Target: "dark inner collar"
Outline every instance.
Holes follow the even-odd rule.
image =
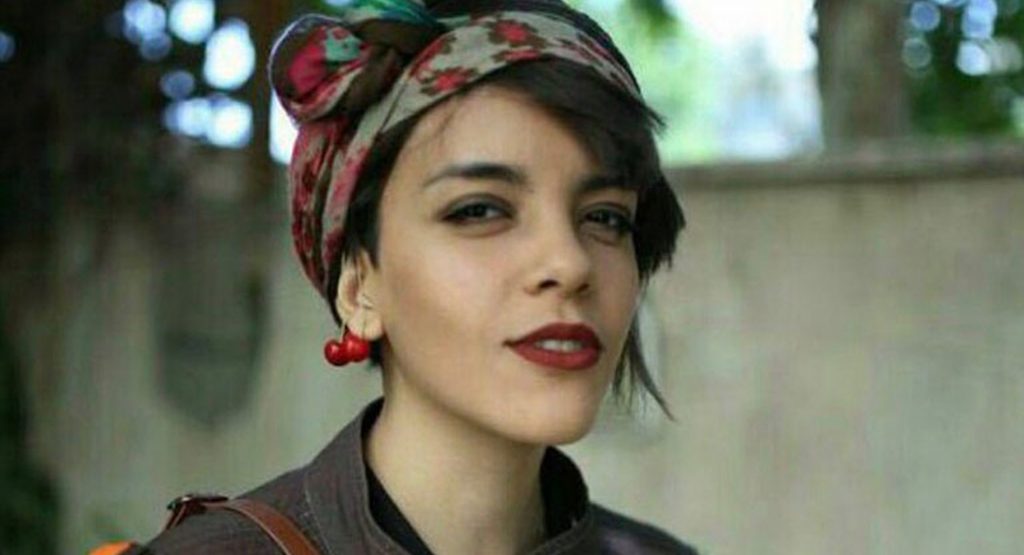
[[[572,528],[574,524],[583,518],[589,503],[586,488],[581,475],[570,459],[555,449],[549,447],[545,452],[541,465],[541,490],[545,513],[545,529],[547,539],[551,539]],[[363,462],[367,478],[368,494],[371,516],[383,531],[411,555],[433,555],[429,548],[401,512],[364,458]],[[375,403],[367,412],[362,422],[361,435],[364,442],[382,407],[382,403]]]

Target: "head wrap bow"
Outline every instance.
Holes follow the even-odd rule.
[[[339,257],[346,210],[362,166],[375,140],[392,126],[424,110],[490,72],[518,62],[553,56],[587,66],[637,98],[640,93],[626,62],[608,38],[593,21],[556,0],[442,1],[427,7],[419,0],[356,0],[336,18],[304,16],[288,27],[272,49],[270,70],[273,87],[285,109],[300,127],[289,170],[293,237],[304,271],[323,296],[329,297],[329,268]]]

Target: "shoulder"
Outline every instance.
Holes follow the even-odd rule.
[[[177,526],[161,533],[140,549],[140,553],[156,555],[194,554],[199,555],[233,553],[258,554],[276,554],[280,552],[273,540],[253,521],[235,512],[228,510],[212,510],[205,513],[188,517]],[[301,468],[280,476],[239,497],[254,499],[270,505],[292,520],[314,543],[318,543],[314,526],[305,502]]]
[[[592,504],[595,526],[604,552],[655,555],[698,555],[696,550],[668,533],[654,526],[636,520],[596,504]]]
[[[215,510],[204,514],[191,516],[175,527],[161,533],[150,542],[141,548],[140,553],[148,555],[172,555],[185,554],[206,555],[232,553],[241,553],[266,554],[275,553],[275,546],[272,540],[264,534],[258,526],[239,514],[224,510]]]

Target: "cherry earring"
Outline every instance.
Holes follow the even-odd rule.
[[[364,339],[355,335],[351,331],[346,328],[341,341],[332,339],[327,341],[324,347],[324,356],[329,363],[335,366],[342,366],[350,362],[359,362],[366,359],[369,355],[370,349],[370,343]]]
[[[370,351],[370,343],[366,340],[354,334],[348,329],[343,338],[342,343],[345,348],[347,356],[351,362],[359,362],[368,358]]]
[[[326,342],[324,348],[324,356],[329,363],[334,366],[343,366],[348,362],[341,342],[331,339]]]

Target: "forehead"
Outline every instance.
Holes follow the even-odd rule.
[[[493,86],[482,86],[464,96],[449,99],[431,110],[417,123],[396,161],[395,173],[427,175],[448,164],[463,164],[483,161],[509,164],[524,168],[529,173],[575,178],[598,171],[599,164],[586,147],[567,126],[549,114],[525,94]]]

